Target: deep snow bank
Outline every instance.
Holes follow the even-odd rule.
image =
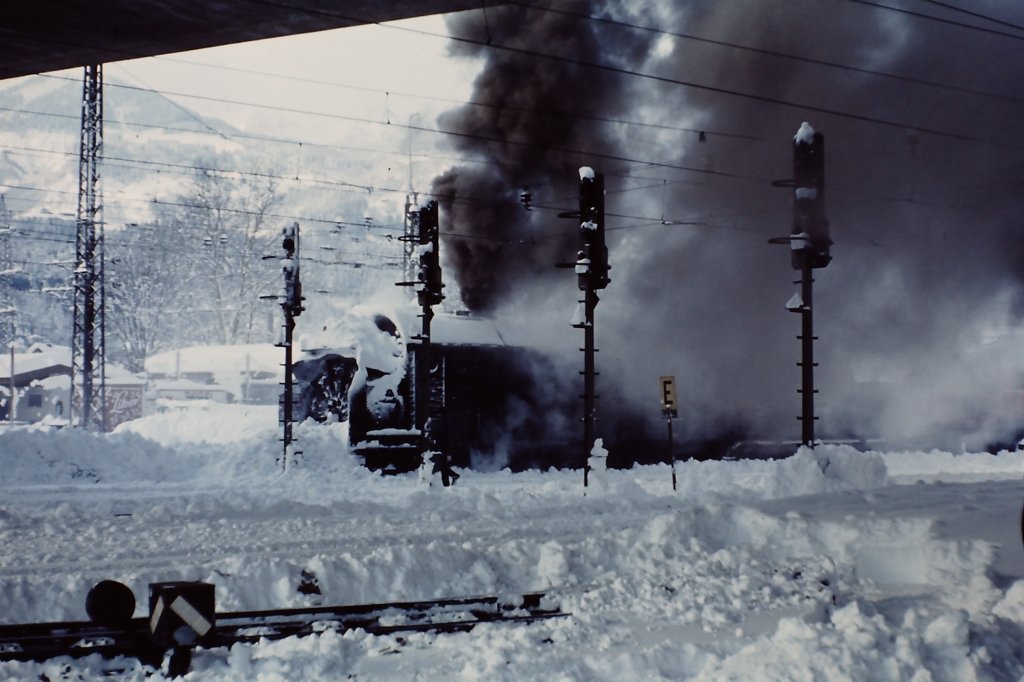
[[[380,477],[361,468],[348,450],[346,425],[309,422],[296,426],[297,449],[302,452],[295,467],[281,476],[279,430],[266,406],[211,405],[204,409],[154,415],[124,424],[113,434],[106,435],[71,429],[53,430],[26,428],[0,432],[0,485],[61,485],[85,482],[194,483],[203,486],[249,486],[272,477],[276,487],[305,484],[316,490],[357,488],[356,494],[366,493],[363,482]],[[676,463],[680,497],[687,499],[730,498],[765,499],[880,487],[886,483],[886,467],[878,453],[863,453],[844,446],[823,446],[815,449],[801,448],[794,456],[781,460],[728,462],[688,461]],[[492,474],[465,472],[460,488],[482,485],[508,495],[525,488],[554,486],[574,495],[580,493],[579,473],[565,471],[551,476],[538,471],[515,474],[505,471]],[[667,464],[636,468],[640,476],[618,471],[596,473],[593,494],[600,494],[602,479],[619,495],[672,493]]]
[[[814,678],[900,680],[1021,679],[1018,619],[1024,611],[1024,589],[992,578],[998,544],[980,539],[979,528],[964,525],[1019,514],[1018,490],[1008,483],[968,487],[943,484],[887,487],[886,456],[839,447],[803,449],[784,461],[678,462],[679,491],[673,495],[668,465],[594,473],[594,485],[583,495],[581,471],[466,473],[455,488],[424,487],[414,475],[384,478],[363,469],[347,451],[345,424],[302,424],[295,429],[302,454],[293,467],[281,471],[277,430],[225,410],[218,421],[210,416],[162,415],[113,435],[22,429],[0,434],[0,470],[6,473],[0,511],[0,621],[82,619],[85,591],[101,578],[119,579],[133,587],[143,616],[149,582],[180,579],[213,582],[220,610],[297,607],[314,599],[297,591],[303,570],[317,575],[323,603],[358,603],[545,589],[573,618],[522,627],[484,627],[459,635],[370,636],[356,631],[196,653],[195,678],[207,680],[351,678],[449,680],[771,679]],[[102,679],[111,664],[90,660],[0,665],[0,679]],[[966,516],[967,494],[1001,505],[994,516]],[[961,460],[920,454],[917,468],[938,471]],[[147,673],[133,661],[120,661],[120,679],[146,679]],[[196,437],[221,425],[222,442]],[[1012,470],[1016,454],[995,457]]]
[[[1003,451],[997,454],[981,453],[950,453],[938,451],[924,452],[903,451],[886,453],[882,455],[893,482],[910,482],[916,480],[939,480],[951,478],[962,480],[993,480],[1024,477],[1024,451]]]
[[[878,453],[863,453],[847,446],[820,446],[813,449],[802,447],[792,456],[781,460],[713,461],[689,461],[676,465],[679,470],[680,494],[692,498],[705,498],[710,495],[748,499],[767,499],[853,490],[867,490],[885,485],[887,481],[886,465]]]

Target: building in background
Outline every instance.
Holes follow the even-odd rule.
[[[2,400],[0,407],[0,419],[11,422],[11,416],[8,410],[12,381],[16,395],[13,421],[17,423],[46,423],[58,426],[67,425],[70,414],[71,351],[69,347],[37,343],[23,352],[13,354],[13,369],[11,353],[6,353],[0,360],[0,396]],[[145,381],[117,365],[106,363],[107,431],[112,430],[120,423],[141,417]]]
[[[171,409],[189,409],[189,401],[210,401],[222,403],[277,404],[280,398],[283,375],[281,350],[270,344],[241,344],[220,346],[196,346],[157,354],[147,358],[145,364],[148,381],[144,413],[150,414]]]

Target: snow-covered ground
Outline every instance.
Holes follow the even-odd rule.
[[[585,496],[579,471],[465,473],[454,488],[431,487],[414,475],[384,478],[362,469],[347,452],[344,424],[298,426],[302,461],[281,472],[275,408],[207,404],[206,410],[155,415],[126,424],[114,435],[23,429],[0,433],[0,623],[85,619],[85,594],[101,578],[131,585],[143,616],[149,582],[184,579],[213,582],[219,611],[307,606],[312,598],[297,591],[303,569],[317,575],[325,605],[546,590],[570,617],[527,625],[487,624],[467,633],[374,636],[358,631],[196,652],[189,680],[680,680],[1016,680],[1024,677],[1024,560],[1019,527],[1024,458],[1021,454],[867,453],[827,446],[776,462],[679,462],[679,490],[673,493],[668,465],[597,473]],[[108,662],[95,658],[0,664],[0,680],[145,678],[152,673],[130,658]]]

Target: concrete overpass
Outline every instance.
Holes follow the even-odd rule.
[[[476,8],[481,7],[481,0],[19,0],[6,3],[0,15],[0,79],[98,63],[104,63],[262,39]]]

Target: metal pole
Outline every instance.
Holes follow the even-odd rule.
[[[578,320],[578,314],[573,317],[573,326],[584,330],[584,367],[583,415],[582,467],[584,472],[584,489],[589,485],[589,462],[590,452],[595,442],[595,411],[596,392],[594,311],[598,301],[597,290],[605,288],[609,281],[608,276],[607,249],[604,242],[604,187],[603,176],[594,172],[592,168],[585,166],[579,169],[580,179],[579,212],[560,215],[579,219],[579,248],[574,268],[577,275],[577,285],[582,294],[583,320]]]
[[[672,417],[670,415],[666,417],[667,423],[669,457],[671,465],[672,483],[673,492],[677,490],[677,478],[675,465],[676,461],[674,449]]]
[[[434,315],[431,305],[425,304],[422,310],[422,318],[420,356],[416,361],[417,401],[417,426],[420,430],[424,454],[429,453],[434,471],[441,473],[442,487],[450,487],[459,476],[453,470],[447,455],[440,450],[437,435],[438,421],[442,417],[434,402],[434,393],[439,384],[435,382],[432,344],[431,339],[431,321]]]
[[[106,396],[106,374],[105,351],[106,334],[105,315],[106,310],[105,287],[105,231],[103,223],[97,225],[97,246],[98,252],[97,256],[98,270],[97,278],[98,286],[98,297],[99,301],[97,313],[99,338],[99,351],[98,355],[99,369],[99,378],[98,407],[100,411],[100,428],[105,434],[108,430],[108,416]]]
[[[415,405],[416,415],[415,426],[420,432],[425,451],[435,449],[431,438],[433,434],[428,432],[432,378],[430,370],[432,350],[431,341],[431,320],[433,316],[431,305],[423,305],[421,315],[420,351],[416,359],[415,373],[416,397]]]
[[[281,399],[282,415],[283,445],[282,470],[286,470],[293,440],[292,426],[294,401],[293,390],[293,356],[292,349],[295,320],[303,310],[299,270],[300,266],[299,231],[298,222],[283,230],[284,238],[282,242],[285,257],[283,269],[284,279],[284,289],[281,304],[284,320],[285,331],[283,344],[285,352],[283,394]]]
[[[802,444],[813,448],[815,440],[814,388],[813,313],[813,276],[809,248],[805,253],[802,268],[801,293],[803,304],[801,315],[802,328],[800,337],[802,344],[802,359],[800,365],[802,369],[802,385],[801,389],[802,399]]]
[[[595,362],[594,312],[597,296],[593,289],[589,284],[588,277],[588,285],[584,293],[585,318],[584,329],[584,374],[584,415],[583,419],[584,425],[583,448],[584,487],[588,486],[590,469],[589,462],[590,451],[593,446],[595,438],[595,385],[596,381]]]
[[[9,424],[12,428],[14,424],[14,413],[16,402],[15,371],[15,348],[13,340],[10,344],[10,395],[8,403],[8,410]]]
[[[248,352],[245,357],[245,381],[243,387],[243,401],[248,405],[251,401],[251,357]]]
[[[284,375],[284,387],[282,399],[283,417],[283,446],[282,469],[286,469],[289,451],[292,441],[293,398],[292,373],[292,345],[294,321],[290,307],[285,306],[285,335],[284,348],[285,352]]]

